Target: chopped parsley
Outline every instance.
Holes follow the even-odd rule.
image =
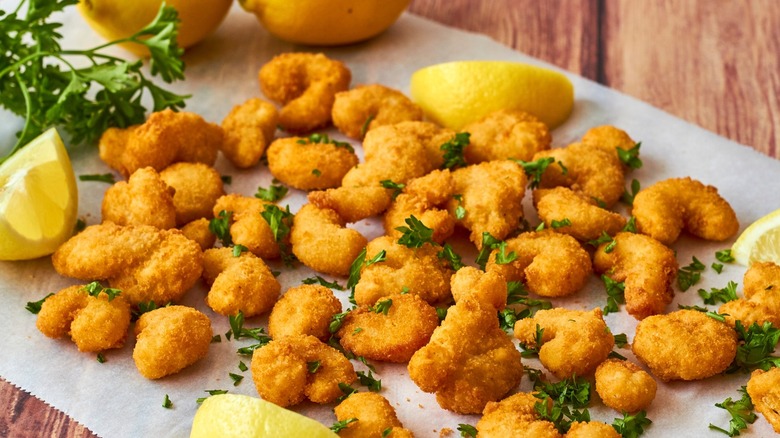
[[[551,227],[552,229],[556,229],[572,225],[571,221],[567,218],[565,218],[561,220],[552,220],[551,223]]]
[[[258,187],[255,197],[268,202],[275,202],[283,198],[288,192],[288,187],[278,184],[280,182],[274,178],[271,185],[267,189],[262,187]]]
[[[448,261],[452,269],[456,271],[460,269],[464,266],[461,256],[456,253],[449,243],[445,243],[442,249],[437,253],[437,257]]]
[[[351,395],[358,392],[358,390],[348,384],[343,382],[339,382],[338,385],[339,389],[341,390],[343,395],[338,397],[337,402],[339,403],[350,396]]]
[[[528,162],[521,160],[512,160],[521,166],[529,179],[529,188],[534,189],[539,187],[541,183],[541,178],[549,165],[555,162],[555,158],[551,157],[546,157]]]
[[[290,232],[293,215],[290,211],[288,206],[283,210],[276,205],[266,204],[261,215],[268,224],[272,232],[274,239],[279,247],[283,260],[286,265],[290,266],[295,259],[288,244],[285,241]]]
[[[350,266],[350,274],[347,283],[346,288],[351,290],[354,295],[354,289],[360,279],[362,269],[376,263],[382,262],[386,260],[386,251],[382,250],[371,259],[366,261],[367,253],[365,247],[358,255]]]
[[[112,300],[117,296],[121,295],[121,290],[114,288],[104,288],[98,281],[94,281],[82,287],[82,290],[87,292],[90,296],[97,297],[101,292],[106,294],[108,297],[108,301]]]
[[[232,211],[223,210],[218,213],[218,216],[210,220],[209,225],[209,231],[219,239],[224,247],[228,247],[232,245],[232,239],[230,233],[230,225],[233,213]]]
[[[502,244],[506,245],[504,242],[494,237],[488,232],[482,232],[482,247],[475,260],[475,262],[483,271],[489,259],[490,254],[494,249],[499,249]],[[512,251],[509,255],[504,254],[504,258],[511,258],[513,253]]]
[[[626,232],[637,233],[636,220],[635,216],[631,216],[624,227],[623,226],[622,231]]]
[[[102,182],[110,184],[115,184],[115,176],[111,173],[107,173],[103,174],[85,174],[79,175],[79,181],[93,181]]]
[[[329,282],[320,276],[316,274],[314,277],[310,277],[303,280],[302,281],[303,284],[319,284],[326,287],[337,290],[342,291],[344,290],[344,287],[340,285],[337,281]]]
[[[617,243],[613,237],[609,235],[606,231],[603,231],[598,239],[591,240],[586,243],[596,248],[603,244],[607,244],[604,249],[604,253],[609,253],[613,251]]]
[[[208,397],[216,395],[226,394],[229,392],[226,390],[205,390],[204,392],[208,393],[208,396],[199,398],[196,401],[197,404],[200,404],[208,398]]]
[[[380,185],[385,188],[393,190],[392,199],[396,199],[398,195],[402,193],[403,190],[406,185],[402,183],[396,183],[391,180],[387,179],[380,181]]]
[[[622,163],[632,169],[638,169],[642,167],[643,163],[639,157],[641,142],[637,142],[635,146],[627,150],[616,146],[618,157]]]
[[[165,394],[165,396],[162,405],[163,408],[170,409],[173,407],[173,404],[168,395],[169,394]]]
[[[230,185],[232,184],[232,176],[230,175],[221,175],[220,178],[223,183],[223,184]]]
[[[627,335],[625,333],[621,333],[613,336],[614,338],[615,345],[619,348],[624,348],[628,343]]]
[[[103,354],[102,352],[99,352],[96,357],[97,362],[101,363],[101,364],[106,362],[107,360]]]
[[[644,428],[652,424],[652,421],[646,417],[646,412],[643,410],[631,415],[627,413],[623,413],[623,418],[615,418],[612,424],[613,428],[624,438],[636,438],[640,436],[644,433]]]
[[[315,176],[317,177],[321,176],[322,172],[318,169],[317,168],[313,169],[311,173]]]
[[[241,383],[245,376],[233,373],[229,373],[229,376],[233,382],[233,386],[237,386]]]
[[[342,430],[347,428],[349,424],[353,423],[358,421],[358,418],[351,418],[335,422],[330,428],[334,433],[338,433]]]
[[[719,302],[724,303],[738,299],[736,291],[737,283],[729,281],[726,287],[721,289],[711,288],[709,293],[703,289],[699,289],[698,292],[705,304],[713,305]]]
[[[340,329],[343,324],[344,319],[350,311],[349,308],[348,310],[337,314],[332,315],[329,325],[329,333],[336,333]]]
[[[25,309],[29,311],[30,313],[34,314],[38,314],[40,311],[43,304],[46,299],[55,294],[53,293],[49,293],[43,298],[38,301],[32,302],[27,302]]]
[[[388,315],[389,310],[393,303],[392,299],[388,299],[377,301],[373,306],[369,306],[369,311],[379,314],[380,313],[386,315]]]
[[[737,352],[734,360],[726,372],[732,373],[738,370],[752,371],[758,367],[765,371],[773,367],[780,366],[780,357],[775,357],[770,354],[774,352],[780,337],[780,329],[774,328],[771,322],[766,322],[762,325],[754,323],[746,330],[741,321],[737,320],[735,324],[735,328],[740,342],[737,348]]]
[[[731,249],[726,249],[718,251],[715,254],[718,261],[725,263],[731,263],[735,261],[734,257],[732,256]]]
[[[467,437],[476,438],[478,433],[477,428],[472,425],[462,423],[458,425],[457,429],[460,433],[460,437]]]
[[[320,369],[321,365],[321,361],[317,360],[315,361],[307,362],[307,369],[310,374],[314,374]]]
[[[365,386],[372,392],[380,392],[382,387],[381,379],[376,379],[373,375],[371,370],[369,370],[367,375],[364,371],[356,371],[360,384]]]
[[[540,327],[540,325],[536,323],[536,330],[535,335],[534,346],[532,347],[523,343],[520,343],[521,348],[524,350],[521,352],[521,356],[527,358],[531,357],[538,356],[539,351],[543,344],[543,335],[544,329]]]
[[[406,226],[396,227],[395,230],[401,232],[402,236],[398,240],[399,244],[412,248],[421,248],[425,243],[429,243],[433,244],[432,235],[433,237],[433,229],[429,228],[412,214],[411,216],[405,219]]]
[[[239,361],[239,363],[238,367],[240,371],[244,372],[248,370],[248,368],[246,364],[242,361]]]
[[[363,138],[366,134],[370,125],[370,123],[374,120],[375,116],[374,114],[370,114],[365,121],[361,127],[360,133],[360,137]]]
[[[747,392],[746,387],[743,386],[737,391],[742,394],[740,400],[734,401],[729,397],[720,403],[714,405],[719,408],[724,409],[730,414],[732,418],[729,422],[729,429],[727,430],[710,423],[709,428],[723,433],[731,437],[740,435],[741,431],[748,428],[748,424],[752,424],[757,420],[757,416],[753,411],[754,407],[750,396]]]
[[[719,274],[723,272],[722,271],[724,266],[723,264],[713,262],[711,265],[711,268]]]
[[[466,132],[456,133],[450,141],[446,142],[440,146],[440,150],[444,151],[443,157],[444,161],[441,168],[448,169],[452,169],[465,166],[467,165],[464,155],[464,148],[470,144],[470,133]]]
[[[240,257],[240,255],[244,252],[248,250],[246,246],[239,244],[234,245],[232,251],[232,256],[235,257]]]
[[[309,136],[310,137],[298,139],[296,143],[303,144],[333,144],[334,146],[347,149],[349,152],[354,153],[354,149],[349,142],[344,142],[331,139],[327,134],[314,133]]]
[[[607,294],[607,304],[603,310],[604,315],[620,311],[619,310],[619,304],[625,304],[625,298],[624,294],[625,290],[625,282],[618,282],[605,275],[601,275],[601,278],[604,283]]]
[[[701,272],[705,270],[706,266],[694,256],[692,259],[693,261],[688,265],[679,269],[677,275],[677,284],[681,291],[684,292],[697,283],[701,277]]]
[[[632,179],[631,186],[630,184],[630,189],[626,189],[621,196],[621,201],[627,205],[632,206],[635,197],[639,192],[641,187],[640,182],[636,179]]]
[[[504,240],[498,246],[498,251],[495,258],[496,264],[501,265],[507,264],[511,263],[517,259],[517,255],[514,251],[510,251],[510,253],[506,255],[506,248],[507,244]]]
[[[453,197],[458,203],[457,207],[455,209],[454,214],[456,219],[461,220],[465,218],[466,212],[465,206],[464,208],[463,205],[463,201],[462,194],[454,194]]]

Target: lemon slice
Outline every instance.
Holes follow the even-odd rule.
[[[77,217],[78,198],[75,177],[64,145],[56,130],[52,128],[33,140],[0,165],[0,260],[18,260],[31,259],[50,254],[72,235]]]
[[[565,75],[551,70],[523,63],[494,61],[457,61],[427,67],[416,71],[411,78],[410,89],[413,100],[420,105],[428,118],[437,123],[456,130],[497,110],[504,109],[517,109],[533,114],[552,129],[563,123],[569,116],[573,107],[574,97],[573,86]]]
[[[190,438],[208,438],[212,437],[229,438],[233,437],[250,438],[272,437],[279,438],[293,438],[297,437],[316,438],[337,438],[338,436],[327,427],[314,420],[261,399],[239,394],[222,394],[213,396],[207,398],[196,412],[193,422]]]
[[[737,263],[748,267],[750,263],[758,261],[780,263],[780,208],[762,217],[747,227],[735,242],[732,248],[732,255]]]

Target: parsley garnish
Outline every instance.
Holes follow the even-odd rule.
[[[114,288],[104,288],[98,281],[94,281],[81,288],[85,291],[90,295],[94,297],[98,297],[101,292],[105,293],[108,297],[108,301],[112,300],[117,296],[121,295],[121,290]]]
[[[274,239],[279,247],[281,253],[282,259],[286,265],[290,266],[295,259],[288,244],[283,240],[290,234],[290,226],[292,221],[293,215],[290,211],[288,206],[283,210],[276,205],[266,204],[261,215],[268,224],[272,232]]]
[[[635,197],[640,190],[640,182],[633,178],[630,187],[630,192],[627,188],[621,196],[621,201],[630,206],[632,206]]]
[[[412,214],[411,216],[405,219],[405,223],[409,226],[396,227],[395,230],[401,232],[402,236],[398,239],[398,243],[406,246],[410,248],[420,248],[426,243],[432,243],[433,229],[429,228]]]
[[[231,185],[232,183],[232,176],[230,175],[221,175],[220,178],[223,183],[224,184]]]
[[[97,362],[101,363],[101,364],[106,362],[107,360],[103,354],[102,352],[101,352],[97,354],[96,358]]]
[[[221,335],[217,334],[217,335],[212,336],[211,343],[221,343],[222,340]]]
[[[364,248],[355,259],[350,267],[350,273],[346,287],[352,290],[354,295],[354,289],[360,279],[361,271],[364,266],[367,267],[375,263],[386,261],[386,251],[382,250],[378,253],[370,260],[366,261],[367,254],[366,252],[366,248]]]
[[[730,414],[732,418],[729,422],[729,429],[726,430],[710,423],[709,428],[723,433],[731,437],[740,435],[740,432],[756,421],[757,415],[753,412],[754,406],[745,386],[743,386],[737,391],[743,395],[740,400],[734,402],[730,396],[721,403],[716,403],[715,406],[719,408],[724,409]]]
[[[634,147],[627,150],[619,147],[616,147],[618,158],[627,166],[632,169],[638,169],[642,167],[643,163],[639,157],[641,142],[637,142]]]
[[[346,383],[342,382],[339,382],[338,385],[339,389],[342,391],[343,395],[338,397],[337,400],[339,403],[350,396],[351,395],[358,392],[358,390],[354,388],[350,385]]]
[[[332,315],[329,327],[329,333],[336,333],[340,329],[343,324],[344,319],[350,311],[349,308],[347,311]]]
[[[605,286],[607,294],[607,304],[603,310],[604,315],[619,311],[619,304],[625,304],[625,299],[624,295],[625,287],[625,283],[615,281],[605,275],[601,275],[601,278]]]
[[[392,431],[392,427],[388,427],[382,431],[382,438],[389,436]]]
[[[679,269],[677,274],[677,284],[681,291],[684,292],[699,281],[701,277],[701,272],[707,267],[694,256],[692,259],[692,263]]]
[[[27,302],[25,309],[29,311],[30,313],[34,314],[38,314],[40,311],[43,304],[46,299],[53,295],[54,295],[54,293],[50,293],[45,296],[45,297],[38,301],[32,302]]]
[[[354,150],[350,143],[346,142],[343,142],[331,139],[327,134],[313,133],[308,137],[297,140],[297,143],[302,144],[333,144],[334,146],[347,149],[349,152],[354,153]]]
[[[242,361],[239,361],[239,363],[238,367],[240,371],[244,372],[248,370],[248,368],[246,364]]]
[[[229,376],[233,382],[233,386],[238,386],[241,382],[243,380],[244,376],[237,374],[233,373],[229,373]]]
[[[735,261],[735,260],[731,253],[731,249],[726,249],[718,251],[715,254],[718,261],[725,263],[731,263]]]
[[[521,356],[526,358],[531,357],[538,356],[540,348],[542,347],[543,341],[543,335],[544,329],[540,327],[540,325],[536,323],[536,331],[535,336],[534,347],[530,347],[522,343],[519,344],[523,349]]]
[[[499,313],[499,326],[506,331],[512,331],[517,320],[531,317],[539,310],[548,309],[552,308],[551,302],[545,300],[533,299],[528,298],[528,292],[522,282],[516,281],[507,282],[507,305],[517,304],[521,304],[525,307],[518,312],[509,306]]]
[[[709,293],[703,289],[699,289],[698,292],[705,304],[709,304],[712,305],[718,302],[724,303],[738,299],[736,292],[737,282],[729,281],[726,287],[721,289],[711,288]]]
[[[458,424],[457,430],[460,432],[460,436],[463,437],[467,437],[476,438],[478,433],[477,429],[473,426],[468,424],[460,423],[462,424]]]
[[[444,307],[440,307],[442,308],[437,307],[436,310],[437,316],[440,321],[443,321],[446,317],[448,312],[448,308]]]
[[[636,218],[633,216],[631,216],[624,227],[623,226],[622,231],[626,232],[637,233],[636,222]]]
[[[724,266],[723,264],[713,262],[711,265],[711,268],[719,274],[723,272],[722,271]]]
[[[232,252],[232,256],[235,257],[240,257],[241,253],[242,253],[248,250],[246,246],[239,244],[237,244],[233,247]]]
[[[510,251],[510,253],[506,255],[506,249],[507,243],[503,240],[498,246],[498,251],[495,258],[496,264],[502,265],[511,263],[517,259],[517,255],[514,251]]]
[[[358,418],[351,418],[335,422],[330,428],[334,433],[338,433],[342,430],[347,428],[349,424],[353,423],[358,421]]]
[[[556,229],[568,226],[571,226],[571,221],[567,218],[565,218],[559,221],[557,220],[552,220],[551,223],[551,227],[552,229]]]
[[[618,348],[624,348],[628,343],[627,335],[625,333],[621,333],[619,334],[613,335],[615,344]]]
[[[318,177],[322,175],[321,174],[322,172],[318,169],[314,168],[311,172],[314,176]]]
[[[454,194],[453,197],[458,203],[454,213],[455,213],[455,218],[459,220],[463,219],[466,215],[466,211],[465,207],[463,207],[462,203],[463,201],[462,194]]]
[[[551,157],[546,157],[528,162],[521,160],[512,160],[521,166],[529,179],[529,188],[533,189],[538,188],[541,182],[542,175],[543,175],[549,165],[555,162],[555,158]]]
[[[456,134],[451,140],[441,145],[440,150],[444,151],[443,157],[444,161],[442,168],[447,169],[451,169],[466,166],[467,164],[463,154],[465,147],[469,145],[470,141],[470,133],[464,132]]]
[[[741,343],[737,348],[737,352],[734,361],[726,371],[728,373],[732,373],[738,370],[752,371],[758,367],[765,371],[773,367],[780,366],[780,357],[775,357],[770,354],[774,352],[780,337],[780,329],[775,328],[769,321],[760,326],[755,322],[746,330],[741,321],[737,320],[735,324],[735,330]]]
[[[506,246],[505,242],[495,238],[488,232],[482,232],[482,248],[475,259],[475,263],[483,270],[484,270],[490,254],[493,250],[502,248],[502,245]],[[509,263],[517,258],[513,251],[508,254],[501,254],[502,260],[512,259],[505,263]],[[499,255],[497,254],[497,264]]]
[[[598,239],[588,241],[587,243],[592,246],[596,248],[605,243],[609,243],[605,246],[604,251],[605,253],[609,253],[613,251],[617,242],[605,231],[603,231]]]
[[[93,181],[102,182],[110,184],[114,184],[116,182],[113,173],[107,173],[103,174],[87,174],[79,175],[79,181]]]
[[[200,404],[204,401],[209,397],[215,395],[227,394],[229,392],[226,390],[206,390],[203,392],[207,392],[209,395],[205,397],[197,398],[196,403]]]
[[[230,224],[233,213],[232,211],[223,210],[218,213],[217,217],[213,218],[209,221],[209,231],[219,239],[224,247],[228,247],[232,245],[232,238],[230,234]]]
[[[679,309],[689,310],[693,310],[698,311],[703,313],[707,316],[720,322],[725,322],[726,320],[724,316],[716,312],[710,311],[708,308],[695,305],[691,306],[684,305],[678,304]]]
[[[393,303],[392,299],[387,299],[376,302],[374,306],[369,306],[368,310],[377,314],[381,313],[387,316],[389,310]]]
[[[255,197],[268,202],[275,202],[283,198],[287,194],[289,189],[285,186],[280,184],[278,180],[274,179],[271,184],[267,189],[262,187],[258,187]]]
[[[543,400],[548,397],[562,404],[569,404],[576,408],[582,408],[587,406],[590,401],[591,395],[591,383],[574,375],[572,377],[560,381],[556,383],[547,382],[540,379],[534,381],[534,390],[537,391],[536,397]]]
[[[623,414],[623,418],[615,418],[612,424],[613,428],[624,438],[636,438],[640,436],[644,433],[644,427],[649,426],[653,422],[646,417],[646,412],[643,410],[633,415],[626,413]]]
[[[302,280],[302,284],[319,284],[326,287],[341,291],[343,291],[344,287],[340,285],[337,281],[329,282],[317,274],[315,277],[310,277]]]
[[[225,334],[226,339],[230,341],[231,335],[237,340],[245,337],[253,339],[258,342],[247,347],[238,348],[238,354],[245,355],[251,355],[257,349],[264,346],[270,342],[271,338],[267,335],[262,327],[253,328],[249,329],[244,327],[244,315],[240,310],[237,315],[233,315],[229,316],[229,322],[231,329],[227,332]]]
[[[406,185],[402,183],[396,183],[391,180],[387,179],[380,181],[380,185],[385,188],[394,190],[392,195],[392,199],[396,199]]]
[[[360,137],[363,138],[368,130],[368,128],[371,122],[375,117],[375,115],[371,114],[365,121],[361,127],[360,133]]]
[[[171,409],[173,406],[173,404],[168,395],[169,394],[165,394],[164,400],[162,404],[162,407],[167,409]]]
[[[380,392],[382,386],[381,379],[376,379],[373,375],[370,369],[367,376],[363,371],[356,371],[360,384],[365,386],[372,392]]]
[[[449,243],[445,243],[442,249],[437,254],[438,259],[446,259],[451,265],[452,269],[456,271],[460,269],[464,266],[461,256],[456,253]]]

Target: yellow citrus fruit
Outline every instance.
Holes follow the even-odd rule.
[[[410,88],[412,99],[420,105],[429,119],[446,127],[458,129],[499,109],[518,109],[533,114],[552,129],[563,123],[572,111],[574,99],[573,86],[565,75],[551,70],[523,63],[495,61],[457,61],[425,67],[415,72],[411,78]]]
[[[56,130],[52,128],[39,136],[0,165],[0,260],[18,260],[31,259],[50,254],[72,235],[76,221],[78,205],[78,197],[75,178],[69,158],[62,141]]]
[[[780,265],[780,208],[762,217],[747,227],[737,239],[732,248],[732,255],[737,263],[746,266],[753,262],[761,261],[766,262],[773,262]]]
[[[285,438],[295,438],[299,437],[314,438],[337,438],[338,436],[327,427],[314,420],[261,399],[239,394],[222,394],[208,397],[198,409],[193,420],[190,438],[260,438],[264,437]]]
[[[78,5],[79,10],[86,21],[93,29],[106,39],[111,40],[128,37],[144,27],[152,21],[158,12],[163,0],[81,0]],[[187,48],[202,40],[218,27],[228,12],[233,0],[166,0],[166,4],[174,7],[178,11],[181,24],[179,29],[178,42],[180,47]],[[122,46],[140,56],[145,56],[149,53],[144,46],[132,43],[127,43]]]
[[[286,41],[311,45],[337,45],[353,43],[367,39],[379,34],[393,24],[408,5],[411,0],[240,0],[242,7],[246,10],[255,14],[258,19],[271,34]]]

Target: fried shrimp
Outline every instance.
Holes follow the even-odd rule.
[[[672,285],[676,277],[678,265],[674,252],[653,238],[644,235],[625,232],[616,234],[613,242],[602,244],[595,252],[593,262],[594,269],[597,273],[604,274],[616,282],[625,282],[624,295],[628,313],[640,320],[652,315],[663,313],[674,296]]]
[[[292,187],[302,190],[320,190],[339,186],[345,174],[358,163],[358,159],[349,143],[331,141],[327,142],[312,141],[312,139],[322,139],[314,136],[308,138],[292,137],[276,139],[269,147],[267,153],[269,170],[275,178]]]
[[[507,286],[505,278],[500,274],[496,272],[485,272],[470,266],[464,266],[455,273],[451,278],[451,291],[455,302],[470,297],[485,304],[489,304],[499,311],[505,308],[507,299]]]
[[[100,156],[107,164],[127,177],[137,170],[148,166],[159,172],[174,162],[198,162],[213,165],[223,141],[223,132],[220,126],[207,122],[199,115],[187,112],[177,112],[168,109],[150,114],[146,122],[122,134],[110,129],[100,141]]]
[[[441,167],[444,162],[441,146],[454,138],[455,132],[427,122],[402,122],[392,125],[381,126],[370,131],[366,135],[363,142],[365,161],[348,172],[342,180],[342,187],[372,187],[379,186],[383,180],[389,180],[395,183],[402,184],[413,178],[419,177]]]
[[[186,224],[182,227],[180,229],[183,235],[189,239],[199,244],[202,250],[204,251],[214,246],[217,237],[209,230],[209,220],[205,218],[201,218]]]
[[[632,348],[637,358],[649,367],[652,373],[662,381],[681,380],[695,380],[707,378],[723,372],[732,363],[737,351],[737,333],[725,323],[713,319],[701,312],[693,310],[679,310],[667,314],[650,316],[639,322],[637,326]]]
[[[476,426],[479,438],[501,438],[505,437],[524,438],[563,438],[552,422],[541,419],[534,406],[542,401],[532,394],[521,392],[510,396],[498,402],[492,401],[487,403]],[[549,397],[546,401],[551,406]]]
[[[438,248],[428,243],[419,248],[408,248],[389,236],[382,236],[369,242],[366,248],[366,260],[380,259],[376,262],[362,267],[360,278],[355,288],[355,301],[360,305],[372,305],[379,299],[407,290],[411,294],[419,295],[423,300],[433,305],[446,300],[451,296],[449,285],[453,272],[447,263],[438,257]]]
[[[622,438],[621,434],[617,432],[613,426],[600,421],[589,421],[585,422],[573,422],[569,430],[564,437],[568,438]]]
[[[308,194],[308,201],[322,209],[330,209],[336,211],[343,220],[349,223],[353,223],[383,213],[388,207],[392,200],[390,190],[384,188],[377,184],[376,186],[354,187],[342,187],[320,191],[313,191]]]
[[[727,322],[733,327],[737,320],[741,321],[744,327],[748,327],[754,323],[761,325],[766,322],[770,322],[776,327],[780,326],[780,266],[770,262],[757,262],[750,265],[743,278],[744,290],[744,297],[724,303],[717,312],[725,317]]]
[[[762,414],[772,427],[776,433],[780,433],[780,368],[773,368],[768,371],[764,371],[760,369],[753,371],[747,384],[747,392],[751,399],[757,411]]]
[[[305,204],[294,217],[290,238],[293,254],[306,266],[316,271],[332,275],[345,276],[349,275],[351,265],[354,260],[367,244],[367,239],[354,229],[346,228],[344,220],[334,211],[329,209],[321,209],[311,204]]]
[[[367,359],[400,363],[408,362],[414,353],[428,343],[433,332],[440,323],[435,309],[415,294],[395,294],[380,300],[373,306],[362,305],[352,310],[345,316],[342,326],[336,334],[345,350]]]
[[[268,98],[283,105],[279,113],[278,121],[285,131],[298,133],[307,132],[326,125],[330,122],[332,109],[336,93],[348,89],[351,79],[351,72],[342,62],[330,59],[321,53],[284,53],[274,57],[260,69],[258,78],[262,91]]]
[[[243,196],[236,194],[229,194],[219,198],[214,206],[213,213],[215,218],[219,218],[221,212],[229,212],[222,215],[230,218],[230,233],[233,243],[244,246],[251,252],[264,260],[277,259],[282,255],[279,246],[274,238],[274,234],[266,220],[262,217],[262,213],[273,204],[256,198]]]
[[[485,271],[498,273],[508,281],[522,281],[531,292],[544,297],[558,297],[571,295],[583,288],[592,272],[590,256],[575,239],[568,235],[551,230],[544,230],[537,232],[527,232],[506,241],[505,254],[515,253],[516,258],[509,263],[499,264],[496,260],[501,250],[494,250],[489,257]]]
[[[252,98],[239,105],[235,106],[222,122],[222,127],[224,131],[224,140],[221,150],[227,159],[235,166],[242,169],[249,168],[257,164],[268,146],[273,141],[278,119],[278,113],[275,105],[258,98]]]
[[[429,343],[414,354],[408,365],[409,377],[425,392],[435,392],[437,401],[442,408],[461,414],[480,413],[488,402],[500,400],[520,382],[523,372],[520,353],[499,326],[495,308],[471,298],[465,298],[449,308],[446,318],[434,332]]]
[[[98,352],[103,350],[122,347],[126,339],[131,317],[130,306],[121,295],[112,297],[104,293],[100,293],[96,296],[89,295],[84,285],[75,285],[64,289],[46,298],[43,303],[37,317],[36,326],[45,336],[52,338],[61,338],[69,336],[81,352]]]
[[[119,225],[149,225],[162,229],[168,229],[176,227],[176,214],[174,198],[174,190],[165,183],[154,169],[150,167],[139,169],[132,174],[127,182],[119,181],[109,188],[105,193],[102,203],[101,211],[103,220],[113,222]]]
[[[608,208],[615,204],[620,198],[624,191],[624,169],[620,160],[614,152],[608,152],[601,149],[575,143],[563,148],[558,148],[540,152],[534,155],[533,160],[550,157],[556,161],[548,166],[542,176],[540,186],[542,188],[551,188],[561,186],[570,188],[574,191],[601,202]]]
[[[305,335],[293,335],[274,339],[262,348],[255,350],[251,364],[252,377],[258,392],[263,399],[284,407],[295,405],[307,399],[315,403],[323,404],[333,402],[343,394],[339,387],[340,383],[351,384],[358,378],[351,363],[343,354],[313,336]],[[311,373],[308,368],[310,363],[319,362],[317,373]]]
[[[342,305],[329,288],[319,285],[309,285],[305,284],[288,289],[276,303],[271,312],[268,323],[269,334],[273,339],[295,335],[309,335],[314,336],[323,341],[327,341],[331,334],[329,328],[332,316],[342,312]]]
[[[207,356],[213,333],[209,317],[194,308],[183,306],[167,306],[142,314],[135,325],[136,344],[133,351],[133,358],[140,373],[148,379],[157,379],[176,373]]]
[[[263,260],[259,258],[250,252],[243,252],[235,256],[232,248],[213,248],[204,252],[203,268],[203,278],[210,289],[206,297],[206,304],[214,311],[226,316],[235,315],[241,312],[247,317],[263,314],[271,310],[279,297],[281,286]]]
[[[573,375],[584,376],[592,374],[600,363],[606,360],[614,345],[614,338],[604,321],[601,309],[597,307],[591,311],[580,311],[561,308],[555,308],[548,310],[540,310],[532,317],[517,321],[514,327],[514,335],[525,346],[539,349],[539,359],[544,366],[559,379],[565,379]],[[537,327],[543,330],[541,345],[537,343]]]
[[[447,204],[447,209],[453,217],[458,217],[458,206],[466,210],[462,218],[457,223],[470,231],[470,240],[481,250],[483,233],[490,233],[494,238],[502,240],[518,228],[523,216],[522,200],[525,194],[526,176],[521,167],[510,161],[490,161],[458,169],[451,173],[455,183],[455,193],[461,196],[457,199],[450,199]]]
[[[173,201],[176,211],[176,220],[177,226],[182,226],[188,223],[201,218],[211,218],[213,208],[218,198],[225,194],[220,174],[211,166],[201,163],[194,163],[183,162],[173,164],[160,172],[160,176],[164,182],[175,190]]]
[[[339,131],[354,139],[362,139],[368,131],[380,126],[396,124],[405,121],[421,121],[423,117],[422,109],[402,93],[394,89],[378,84],[357,86],[353,89],[336,93],[332,111],[333,123]]]
[[[626,224],[626,219],[621,215],[599,207],[593,199],[564,187],[557,187],[552,189],[540,189],[534,191],[533,196],[538,215],[548,228],[553,228],[558,232],[570,235],[581,241],[588,241],[598,239],[604,231],[609,235],[616,235]]]
[[[499,110],[465,126],[462,130],[470,133],[470,144],[465,149],[464,154],[468,163],[473,164],[488,161],[511,159],[530,161],[536,153],[549,149],[552,139],[548,127],[533,115],[519,110]]]
[[[358,420],[348,423],[346,428],[337,432],[341,438],[381,438],[386,436],[392,438],[413,437],[412,433],[403,427],[389,401],[380,394],[372,392],[361,392],[352,394],[335,407],[334,411],[338,421],[345,421],[351,419]]]
[[[755,262],[750,265],[743,278],[744,292],[746,297],[750,298],[754,295],[764,291],[773,291],[777,294],[780,294],[780,265],[770,262]]]
[[[111,287],[122,290],[122,296],[132,304],[151,301],[161,305],[178,301],[195,283],[202,273],[202,253],[198,244],[188,239],[179,230],[162,230],[149,226],[119,226],[109,221],[100,225],[90,226],[64,243],[52,256],[53,266],[60,275],[85,280],[108,280]]]
[[[581,144],[591,147],[598,148],[611,153],[617,153],[616,149],[628,150],[633,148],[638,144],[626,132],[616,127],[609,125],[604,125],[591,128],[584,134],[581,140]]]
[[[433,230],[432,240],[440,244],[454,232],[455,224],[455,219],[446,209],[442,208],[452,197],[455,188],[454,181],[449,170],[444,170],[436,170],[424,176],[412,179],[407,183],[402,192],[391,205],[384,217],[384,227],[387,235],[398,238],[403,234],[396,228],[405,226],[406,219],[413,215],[427,227]]]
[[[637,228],[639,232],[650,236],[667,245],[674,244],[682,230],[706,240],[723,241],[735,235],[740,228],[735,212],[726,200],[719,195],[716,188],[687,177],[685,178],[673,178],[658,182],[640,191],[634,198],[632,213],[636,220]]]
[[[614,409],[619,412],[626,412],[633,413],[647,408],[655,398],[657,387],[655,380],[650,375],[637,365],[627,360],[613,359],[607,359],[599,365],[595,373],[595,388],[605,405]]]

